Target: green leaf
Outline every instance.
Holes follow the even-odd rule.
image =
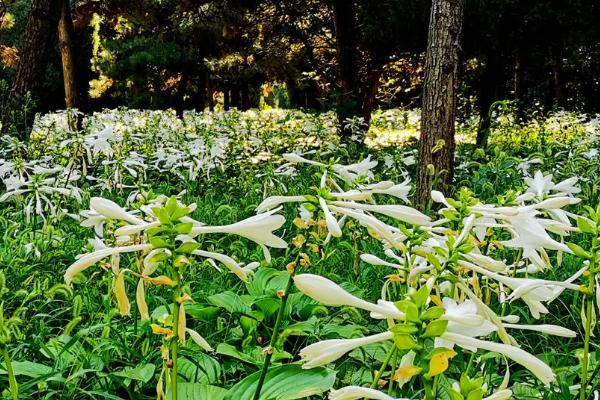
[[[169,247],[169,243],[164,239],[160,237],[153,237],[149,239],[150,245],[151,243],[154,248],[167,248]]]
[[[403,324],[396,324],[389,330],[393,333],[398,334],[412,334],[417,332],[418,328],[413,325]]]
[[[443,315],[445,311],[443,307],[435,306],[426,310],[421,314],[420,318],[423,320],[430,320],[439,318]]]
[[[414,338],[413,336],[405,334],[395,334],[394,337],[394,341],[397,347],[402,350],[409,350],[419,348],[421,347]]]
[[[429,288],[425,285],[423,285],[417,292],[411,295],[411,297],[413,301],[418,308],[421,308],[425,303],[430,293],[430,292]]]
[[[431,321],[427,326],[423,335],[423,337],[437,337],[443,334],[446,330],[448,325],[448,321],[439,319],[437,320]]]
[[[11,363],[15,376],[26,376],[32,378],[37,378],[52,373],[53,368],[45,365],[28,361],[12,361]],[[0,371],[0,375],[7,375],[5,363],[0,364],[1,368]]]
[[[226,389],[220,387],[198,383],[178,382],[177,391],[177,400],[222,400],[227,393]],[[166,399],[172,399],[169,386],[167,388]]]
[[[114,376],[125,378],[129,380],[133,380],[140,381],[144,383],[148,382],[153,378],[155,370],[155,364],[146,364],[135,367],[127,367],[120,371],[114,372],[111,374]]]
[[[207,299],[209,303],[221,308],[225,309],[231,313],[248,313],[251,309],[242,299],[240,296],[235,293],[230,291],[225,292],[219,293],[208,297]]]
[[[217,346],[216,353],[232,357],[239,360],[253,365],[260,366],[264,363],[265,356],[261,348],[257,346],[256,347],[246,348],[244,352],[241,351],[232,345],[225,343],[221,343]],[[294,358],[292,355],[284,351],[278,350],[274,350],[272,361],[275,362],[282,360]]]
[[[569,242],[567,245],[572,252],[576,255],[583,258],[590,259],[592,258],[592,254],[588,252],[578,245],[574,243]]]
[[[216,317],[220,310],[218,307],[202,305],[200,304],[189,304],[185,306],[186,314],[197,320],[205,322],[213,320]]]
[[[200,244],[196,242],[184,242],[186,243],[182,243],[176,250],[176,253],[183,254],[190,254],[200,246]]]
[[[202,352],[198,352],[179,359],[178,370],[179,382],[186,382],[208,384],[214,384],[219,382],[221,374],[221,364],[214,358]]]
[[[580,230],[585,233],[595,234],[596,232],[596,228],[595,223],[591,220],[587,218],[580,216],[578,216],[577,221],[577,225]]]
[[[438,270],[442,269],[441,268],[441,265],[439,260],[434,254],[430,253],[426,253],[425,255],[428,262],[432,265]]]
[[[336,374],[333,370],[321,367],[304,370],[297,364],[289,364],[270,368],[267,374],[261,391],[260,400],[294,400],[320,394],[328,390],[333,386]],[[240,381],[230,389],[223,400],[252,400],[257,387],[259,377],[261,372],[258,371]]]
[[[182,223],[184,222],[177,224],[174,229],[179,234],[189,234],[191,231],[193,227],[193,224],[191,223]]]
[[[419,322],[419,312],[417,307],[412,301],[408,300],[403,300],[394,303],[398,309],[406,314],[406,320],[414,322]]]

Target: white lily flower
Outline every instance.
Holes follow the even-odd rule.
[[[408,179],[403,182],[399,184],[396,184],[388,188],[373,188],[368,191],[374,194],[382,194],[389,195],[393,196],[402,200],[406,203],[410,203],[410,200],[408,199],[408,195],[411,189],[410,183],[410,179]]]
[[[504,327],[506,328],[524,330],[529,330],[537,332],[556,336],[573,338],[577,336],[577,333],[569,329],[560,326],[554,325],[545,324],[539,325],[522,325],[507,323],[503,323]]]
[[[257,206],[256,211],[258,213],[262,213],[269,210],[277,207],[284,203],[295,202],[301,202],[305,201],[305,196],[272,196],[265,199]]]
[[[421,226],[427,226],[431,225],[431,218],[415,209],[411,207],[400,205],[386,205],[364,204],[353,202],[335,201],[331,203],[336,206],[373,212],[385,215],[398,220],[411,224]]]
[[[431,197],[434,202],[443,204],[444,205],[448,208],[450,209],[454,209],[454,207],[449,204],[445,196],[440,192],[432,189],[431,193]]]
[[[197,332],[196,331],[189,328],[185,328],[185,331],[196,344],[203,349],[208,352],[212,352],[214,350],[206,340]]]
[[[141,252],[152,249],[152,244],[139,244],[135,245],[102,249],[91,253],[85,254],[76,260],[66,271],[64,275],[64,279],[67,286],[71,283],[74,276],[82,272],[99,261],[111,255],[124,253],[141,251]]]
[[[381,400],[402,400],[400,399],[392,398],[392,397],[378,390],[364,387],[356,386],[347,386],[336,390],[332,389],[329,394],[329,400],[356,400],[366,398],[364,399]]]
[[[509,300],[520,298],[527,304],[533,317],[538,319],[541,313],[548,313],[548,311],[542,303],[552,301],[556,296],[556,291],[565,288],[578,290],[579,286],[572,283],[568,279],[564,282],[525,278],[517,278],[505,276],[489,271],[474,264],[465,261],[459,260],[458,264],[464,267],[493,279],[504,284],[513,290],[508,299]]]
[[[552,181],[552,176],[551,174],[543,176],[545,175],[538,169],[535,173],[533,178],[526,177],[524,179],[528,186],[527,192],[533,193],[539,197],[550,192],[554,185]]]
[[[210,252],[202,250],[197,249],[192,252],[192,254],[203,257],[216,260],[222,263],[233,273],[245,282],[248,280],[248,270],[241,267],[241,265],[232,258],[226,255],[220,253]]]
[[[493,332],[497,331],[497,326],[482,316],[478,314],[477,304],[470,300],[466,300],[459,304],[451,298],[446,297],[442,299],[445,311],[442,317],[448,321],[446,332],[452,332],[471,337],[478,337],[487,336]],[[445,341],[439,337],[435,339],[435,347],[443,347],[452,348],[452,344]]]
[[[487,397],[483,398],[483,400],[507,400],[511,399],[513,393],[512,390],[508,389],[505,389],[498,391]]]
[[[146,223],[145,221],[139,218],[128,212],[120,206],[114,202],[110,200],[98,197],[92,197],[90,200],[90,207],[99,214],[111,219],[123,220],[135,225],[141,225]]]
[[[319,203],[322,209],[324,214],[327,227],[329,231],[333,237],[342,237],[342,232],[337,220],[333,215],[327,205],[327,204],[323,198],[319,198]]]
[[[272,232],[280,228],[285,222],[285,218],[280,215],[272,215],[279,210],[274,208],[274,210],[253,216],[233,224],[222,226],[199,226],[193,227],[190,236],[194,237],[200,234],[215,233],[227,233],[241,236],[260,244],[276,248],[286,248],[287,244],[284,240],[274,235]]]
[[[330,209],[335,212],[346,215],[356,220],[370,231],[371,235],[375,235],[377,239],[384,240],[391,246],[400,249],[401,245],[399,238],[395,233],[397,229],[388,225],[374,217],[361,211],[356,211],[341,207],[331,205]]]
[[[501,354],[523,366],[531,372],[541,381],[546,385],[548,385],[555,380],[554,373],[550,367],[538,358],[523,350],[517,347],[501,343],[490,342],[451,332],[446,332],[441,335],[442,339],[467,349],[477,348]]]
[[[407,368],[414,366],[414,360],[416,356],[415,352],[411,350],[402,357],[399,366],[398,370],[400,371]],[[410,377],[397,374],[396,383],[397,381],[400,389],[408,382],[412,379],[412,373]]]
[[[360,259],[365,262],[372,265],[379,266],[388,266],[394,268],[402,268],[399,264],[395,264],[384,260],[374,255],[365,253],[360,255]]]
[[[390,318],[404,320],[404,314],[397,309],[391,309],[387,306],[374,304],[361,299],[349,293],[332,281],[322,276],[310,274],[302,274],[294,276],[294,282],[299,291],[317,301],[325,305],[332,306],[350,306],[362,309]]]
[[[301,368],[308,369],[325,365],[335,361],[356,348],[371,344],[393,339],[393,335],[390,331],[355,339],[333,339],[321,341],[308,346],[302,349],[299,353],[304,363]]]

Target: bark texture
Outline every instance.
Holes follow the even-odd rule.
[[[69,0],[60,0],[61,5],[60,18],[58,26],[58,37],[61,56],[65,96],[65,105],[67,109],[78,108],[78,95],[76,81],[75,56],[74,58],[72,41],[73,33],[73,24],[69,7]]]
[[[460,38],[464,7],[463,0],[433,0],[431,9],[426,58],[423,94],[421,128],[419,151],[419,167],[417,197],[417,203],[423,206],[428,204],[433,184],[439,179],[442,187],[451,182],[453,177],[454,167],[456,95],[458,76]]]
[[[357,58],[358,48],[356,26],[357,25],[355,8],[352,1],[344,0],[332,0],[332,8],[334,20],[338,58],[338,69],[341,92],[338,101],[337,112],[342,134],[342,136],[349,136],[351,132],[343,129],[345,120],[359,114],[360,104],[358,89],[359,85],[359,78]]]
[[[45,76],[46,61],[54,34],[57,28],[59,16],[60,0],[33,0],[26,25],[23,42],[16,73],[10,94],[10,98],[2,117],[2,129],[4,134],[12,127],[22,139],[26,139],[29,135],[35,116],[34,110],[26,110],[29,112],[21,112],[27,96],[29,92],[34,100],[41,95],[37,91]]]

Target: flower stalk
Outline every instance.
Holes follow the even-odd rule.
[[[273,331],[267,350],[261,373],[254,396],[254,400],[259,400],[261,392],[275,347],[279,337],[281,324],[282,322],[289,294],[294,282],[293,277],[295,273],[295,268],[294,263],[291,268],[288,268],[289,275],[287,284],[285,290],[281,295],[281,301]]]
[[[12,363],[6,344],[0,344],[2,355],[4,360],[5,366],[7,372],[9,383],[9,389],[11,396],[13,400],[19,400],[19,390],[18,386],[12,365]]]

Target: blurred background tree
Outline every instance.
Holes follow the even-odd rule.
[[[274,106],[337,111],[341,119],[360,117],[368,128],[371,111],[380,108],[420,106],[431,0],[374,0],[352,1],[326,0],[216,0],[210,1],[126,0],[4,0],[0,32],[0,86],[3,108],[11,106],[8,93],[14,88],[20,59],[29,57],[29,82],[18,89],[28,93],[36,105],[35,111],[46,111],[76,106],[85,112],[120,106],[139,108],[173,108],[180,114],[186,109],[243,109]],[[475,112],[480,115],[479,140],[483,141],[489,125],[489,112],[498,101],[512,100],[522,115],[529,110],[551,110],[559,107],[587,112],[600,112],[600,7],[595,0],[466,0],[459,71],[459,114]],[[43,37],[50,41],[33,60],[27,45],[29,16],[41,14],[43,8],[50,33]],[[58,38],[59,21],[67,22],[62,27],[69,31],[71,68],[65,69],[65,41]]]

